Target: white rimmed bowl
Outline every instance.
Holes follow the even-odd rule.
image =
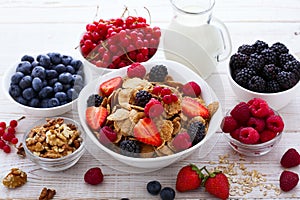
[[[87,98],[90,95],[98,92],[98,88],[101,83],[114,77],[119,76],[126,76],[127,67],[120,70],[106,74],[90,83],[81,91],[77,105],[78,105],[78,111],[81,124],[86,133],[88,138],[92,141],[90,147],[95,149],[96,148],[100,149],[105,152],[111,157],[129,166],[133,166],[132,170],[139,169],[151,171],[165,167],[173,163],[181,160],[192,154],[201,147],[208,142],[210,138],[214,135],[218,128],[221,122],[222,118],[222,113],[220,104],[218,109],[211,119],[207,134],[202,141],[188,149],[171,155],[161,157],[147,158],[138,158],[125,156],[118,153],[108,148],[100,143],[94,134],[89,127],[86,122],[86,118],[85,114]],[[197,82],[200,86],[202,90],[202,98],[205,100],[206,104],[217,101],[219,102],[215,94],[206,82],[194,72],[183,65],[173,61],[163,60],[157,60],[155,61],[143,63],[148,72],[152,66],[159,64],[163,64],[168,68],[168,72],[174,79],[174,80],[179,82],[184,83],[188,81],[193,81]],[[101,157],[99,157],[99,154],[93,154],[93,149],[89,152],[96,158],[101,161]]]

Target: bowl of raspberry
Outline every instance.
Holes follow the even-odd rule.
[[[40,54],[36,56],[29,55],[27,54],[21,57],[20,61],[16,65],[12,65],[5,73],[2,86],[8,99],[29,114],[32,115],[48,117],[53,116],[57,116],[69,111],[73,108],[77,108],[73,105],[77,100],[79,94],[82,89],[91,79],[92,75],[91,70],[83,65],[82,61],[74,58],[72,56],[61,54],[57,52],[51,52],[46,54]]]
[[[277,144],[280,141],[284,127],[284,122],[282,118],[279,113],[271,108],[265,100],[258,98],[254,98],[246,102],[241,102],[236,105],[233,109],[228,111],[226,115],[223,119],[221,124],[221,128],[223,132],[225,137],[228,141],[229,145],[236,151],[244,155],[249,156],[259,156],[264,155],[271,151]]]
[[[296,58],[283,43],[277,42],[271,45],[270,45],[263,41],[257,40],[253,45],[245,44],[239,47],[237,52],[230,57],[228,71],[228,76],[232,89],[238,98],[243,101],[248,101],[252,98],[261,98],[267,101],[273,110],[278,110],[289,104],[292,100],[299,87],[300,71],[300,63]]]
[[[152,27],[148,24],[145,18],[134,16],[129,16],[125,18],[119,18],[104,20],[106,19],[100,19],[86,25],[86,31],[81,35],[78,49],[84,60],[85,65],[89,67],[98,73],[103,74],[114,71],[116,69],[122,68],[131,64],[134,62],[143,62],[147,61],[153,57],[157,50],[160,42],[161,32],[160,28],[156,26]]]

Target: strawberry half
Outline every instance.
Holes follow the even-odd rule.
[[[210,116],[210,114],[207,108],[194,99],[189,97],[184,97],[182,101],[182,110],[183,114],[191,118],[198,116],[200,116],[205,119],[208,119]]]
[[[123,81],[122,77],[118,76],[118,77],[113,78],[106,81],[102,83],[99,87],[99,92],[102,94],[107,97],[115,90],[121,87],[123,82]]]
[[[162,144],[162,140],[160,136],[160,134],[154,122],[149,118],[142,118],[144,119],[140,119],[134,128],[134,135],[137,140],[146,144],[152,145],[155,146],[159,146]]]
[[[108,113],[107,109],[101,106],[99,107],[91,106],[86,109],[86,121],[89,127],[94,130],[99,130],[100,128],[105,122],[108,115]]]

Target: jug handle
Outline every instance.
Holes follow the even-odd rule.
[[[228,29],[224,23],[218,19],[214,17],[213,16],[210,22],[214,25],[215,24],[220,30],[221,35],[225,52],[219,55],[217,55],[217,61],[220,62],[224,61],[225,60],[230,56],[232,49],[232,44],[230,35]]]

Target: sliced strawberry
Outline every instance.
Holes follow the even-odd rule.
[[[99,88],[99,92],[105,96],[107,97],[115,90],[121,87],[123,82],[123,81],[122,77],[118,76],[118,77],[113,78],[106,81],[101,84]]]
[[[182,101],[182,110],[183,114],[191,118],[198,116],[200,116],[205,119],[208,119],[210,116],[210,114],[207,108],[194,99],[190,97],[184,97]]]
[[[99,107],[91,106],[86,109],[86,121],[89,127],[94,130],[99,130],[102,125],[103,127],[104,122],[105,122],[108,115],[108,113],[107,109],[101,106]]]
[[[160,134],[154,122],[149,118],[142,118],[144,119],[140,119],[138,123],[135,125],[134,130],[134,135],[137,140],[146,144],[152,145],[155,146],[159,146],[162,144],[162,140],[160,136]]]

